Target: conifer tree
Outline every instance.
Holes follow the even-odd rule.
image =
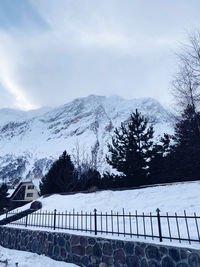
[[[79,187],[78,185],[77,191],[81,190],[86,191],[84,190],[89,190],[90,188],[95,187],[99,189],[101,188],[101,185],[102,181],[100,173],[95,169],[90,167],[83,173],[82,173],[78,182]]]
[[[55,161],[49,171],[42,180],[40,184],[40,190],[42,195],[46,194],[50,194],[57,193],[73,191],[76,186],[77,180],[76,172],[75,171],[74,166],[71,160],[70,155],[68,155],[66,151],[64,151],[57,161]]]
[[[9,193],[8,195],[8,188],[6,184],[2,184],[0,188],[0,212],[2,212],[4,208],[6,208],[8,205],[9,200],[8,197]]]
[[[149,162],[150,166],[149,170],[150,176],[150,183],[154,184],[159,183],[164,183],[169,182],[169,177],[170,177],[169,173],[168,160],[168,156],[170,152],[171,136],[167,134],[164,134],[164,136],[160,138],[159,142],[154,144],[153,148],[152,153],[151,161]]]
[[[108,144],[108,149],[109,153],[106,158],[108,163],[115,169],[124,175],[127,182],[127,186],[141,185],[142,184],[148,183],[147,177],[148,175],[149,162],[151,158],[152,154],[153,142],[152,143],[153,133],[153,127],[148,125],[148,120],[137,110],[131,114],[130,118],[130,122],[126,126],[123,122],[120,128],[115,130],[115,135],[112,139],[112,144]]]
[[[176,177],[176,180],[198,180],[200,172],[200,134],[199,129],[200,113],[196,112],[193,106],[190,105],[189,104],[182,114],[181,120],[177,122],[175,129],[175,133],[173,138],[175,143],[171,148],[171,151],[169,159],[172,164],[174,164],[174,171],[173,176]]]

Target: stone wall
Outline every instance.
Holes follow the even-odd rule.
[[[98,237],[82,236],[61,233],[42,231],[35,231],[20,229],[5,227],[0,227],[0,245],[8,248],[33,252],[46,255],[54,259],[74,263],[81,266],[96,267],[148,267],[146,266],[155,267],[185,267],[189,266],[194,267],[200,267],[200,251],[196,250],[159,245],[136,242],[132,242],[99,238]]]

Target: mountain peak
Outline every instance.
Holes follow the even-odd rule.
[[[122,121],[123,123],[129,119],[131,113],[137,109],[153,123],[155,128],[156,136],[164,132],[171,133],[173,129],[171,125],[171,118],[169,114],[156,99],[148,98],[140,98],[127,100],[117,95],[107,97],[103,96],[89,95],[88,97],[78,98],[64,105],[57,108],[46,108],[28,112],[15,110],[0,110],[0,164],[1,168],[0,173],[0,180],[4,179],[13,180],[20,177],[29,179],[35,175],[43,175],[48,170],[54,159],[57,159],[65,149],[75,159],[78,152],[80,157],[85,157],[89,159],[94,158],[93,154],[95,151],[95,160],[97,167],[100,171],[105,171],[109,168],[106,163],[105,158],[107,151],[107,144],[111,139],[115,128],[120,126]]]

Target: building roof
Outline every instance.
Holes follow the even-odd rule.
[[[39,186],[41,179],[42,178],[33,178],[35,179],[20,182],[15,189],[9,189],[13,191],[11,193],[10,191],[9,197],[12,199],[15,195],[15,194],[23,184],[25,184],[32,183],[36,188],[38,192],[40,191]]]

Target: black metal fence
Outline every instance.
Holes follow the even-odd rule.
[[[163,240],[172,242],[174,240],[178,240],[181,244],[182,240],[190,243],[193,242],[200,242],[200,235],[199,228],[200,216],[198,216],[194,213],[188,217],[185,210],[183,214],[178,216],[176,212],[173,216],[167,213],[165,215],[161,214],[159,209],[157,209],[155,214],[149,213],[150,214],[139,213],[136,211],[133,213],[130,212],[126,213],[123,208],[122,213],[112,211],[109,213],[98,213],[95,208],[94,212],[80,212],[73,210],[73,212],[57,212],[55,209],[53,212],[43,211],[38,211],[28,215],[25,217],[11,223],[13,225],[20,225],[32,227],[49,228],[54,230],[58,229],[82,231],[96,234],[108,234],[129,237],[133,237],[156,240],[163,241]],[[9,212],[7,216],[15,215],[18,212]]]

